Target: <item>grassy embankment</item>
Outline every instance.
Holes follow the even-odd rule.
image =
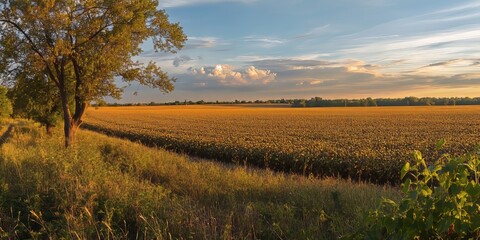
[[[321,180],[292,175],[275,174],[269,171],[229,167],[206,161],[190,161],[187,157],[86,131],[78,132],[78,144],[70,150],[64,150],[60,130],[52,137],[47,137],[39,127],[25,121],[19,121],[0,150],[0,238],[26,238],[141,239],[163,238],[224,239],[239,238],[278,239],[331,239],[350,233],[359,226],[366,212],[377,205],[382,196],[396,197],[398,193],[390,188],[329,178]],[[2,133],[7,129],[7,124],[3,123]]]

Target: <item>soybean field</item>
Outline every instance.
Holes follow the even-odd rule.
[[[412,158],[412,152],[419,149],[427,160],[432,162],[442,154],[460,154],[474,151],[480,142],[480,106],[383,107],[347,108],[285,108],[249,105],[240,106],[232,105],[217,106],[203,105],[201,106],[159,106],[107,107],[93,108],[88,111],[85,126],[90,129],[185,153],[196,156],[244,165],[253,165],[280,171],[319,176],[339,176],[381,183],[398,181],[399,170],[404,163]],[[443,138],[448,143],[440,151],[435,150],[436,143]]]

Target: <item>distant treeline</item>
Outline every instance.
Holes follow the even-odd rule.
[[[314,97],[309,100],[303,99],[287,99],[265,100],[245,101],[247,100],[221,101],[206,101],[202,100],[198,101],[178,101],[163,103],[149,102],[151,103],[127,103],[123,104],[117,103],[109,103],[102,101],[92,104],[94,106],[151,106],[176,105],[188,105],[227,104],[289,104],[293,107],[355,107],[378,106],[419,106],[442,105],[480,105],[480,97],[473,98],[467,97],[445,98],[440,98],[424,97],[420,98],[416,97],[394,98],[384,98],[344,99],[324,99],[320,97]]]
[[[395,98],[380,98],[372,99],[374,98],[356,99],[324,99],[320,97],[316,97],[309,100],[301,99],[293,100],[292,106],[295,107],[355,107],[378,106],[420,106],[443,105],[480,105],[480,97],[474,98],[465,97],[459,98],[437,98],[427,97],[419,98],[415,97]]]
[[[100,101],[91,105],[94,106],[149,106],[153,106],[176,105],[197,105],[220,104],[224,105],[235,104],[293,104],[294,99],[282,99],[278,100],[261,100],[249,101],[245,100],[223,101],[206,101],[202,100],[196,101],[178,101],[162,103],[153,102],[147,103],[108,103],[104,101]]]

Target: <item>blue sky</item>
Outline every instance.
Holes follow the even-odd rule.
[[[158,91],[134,85],[126,89],[122,102],[158,102],[192,100],[212,100],[300,98],[319,96],[326,98],[399,97],[410,96],[480,96],[480,1],[412,0],[180,0],[160,0],[160,8],[165,8],[172,21],[181,23],[189,39],[184,49],[174,55],[154,52],[148,42],[143,45],[144,53],[136,59],[142,62],[154,61],[177,80],[174,93],[162,94]]]

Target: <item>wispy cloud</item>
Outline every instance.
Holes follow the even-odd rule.
[[[319,69],[334,66],[339,66],[338,62],[329,61],[321,60],[305,60],[289,58],[285,58],[281,59],[266,59],[254,61],[248,63],[263,68],[271,69],[275,71],[290,70]]]
[[[322,34],[326,32],[330,29],[330,24],[325,24],[325,25],[318,27],[316,27],[301,35],[294,37],[294,39],[301,39],[312,38]]]
[[[476,26],[468,26],[464,28],[432,33],[427,33],[419,35],[400,38],[397,38],[393,40],[379,41],[365,44],[357,47],[344,50],[345,52],[350,54],[367,53],[375,54],[379,52],[406,51],[405,50],[415,51],[422,47],[442,48],[441,44],[449,44],[462,41],[463,42],[474,40],[480,40],[480,25]]]
[[[454,13],[462,12],[480,8],[480,2],[478,1],[473,1],[471,2],[462,4],[458,6],[440,10],[430,13],[426,14],[426,16],[431,15],[438,15]]]
[[[212,48],[218,45],[218,38],[214,37],[189,37],[185,47],[185,49],[205,48]]]
[[[459,73],[468,74],[474,74],[478,72],[478,68],[477,64],[480,59],[452,59],[444,61],[437,62],[418,68],[415,72],[419,74],[437,75],[442,74],[446,76],[451,75],[458,75]]]
[[[387,35],[373,36],[361,37],[355,40],[365,41],[363,40],[380,40],[391,39],[400,37],[400,35],[396,34],[392,35]]]
[[[162,0],[164,1],[160,1],[159,6],[161,8],[165,8],[182,7],[196,5],[204,4],[219,3],[228,3],[232,2],[247,3],[255,2],[257,0]]]
[[[464,61],[461,59],[454,59],[446,61],[445,61],[433,63],[426,66],[420,67],[423,68],[438,67],[442,67],[450,65],[460,61]]]
[[[244,41],[252,43],[258,43],[258,46],[268,48],[275,47],[286,43],[288,41],[283,39],[273,37],[257,36],[246,36],[248,37],[244,37]]]
[[[239,62],[250,63],[258,61],[260,63],[265,60],[266,61],[277,61],[275,60],[282,61],[289,60],[296,61],[300,61],[315,60],[321,58],[328,57],[331,55],[328,53],[311,53],[307,54],[290,56],[285,56],[263,55],[240,55],[232,58],[226,59],[227,61],[234,62]]]
[[[446,67],[452,64],[438,64],[455,59],[465,59],[474,58],[480,54],[478,46],[480,39],[480,15],[478,11],[480,7],[480,1],[475,3],[464,4],[456,7],[415,16],[403,18],[381,24],[357,33],[339,37],[334,40],[345,47],[337,51],[341,57],[349,57],[382,64],[385,72],[411,72],[431,64],[437,64]],[[447,71],[439,68],[437,73],[452,74],[451,69]],[[474,70],[465,68],[461,70],[469,72]],[[390,64],[396,61],[401,61],[394,64]],[[354,43],[351,39],[355,39]]]
[[[173,60],[173,65],[176,67],[178,67],[192,60],[194,60],[190,57],[185,55],[181,55],[183,56],[177,57]]]

